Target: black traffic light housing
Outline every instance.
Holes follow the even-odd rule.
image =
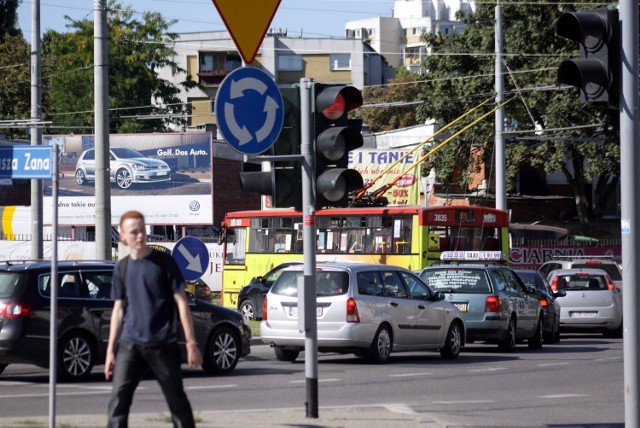
[[[261,163],[243,163],[240,175],[243,190],[264,195],[271,196],[271,207],[286,208],[293,207],[298,210],[302,209],[301,167],[296,161],[285,160],[287,161],[273,161],[271,165],[271,171],[262,171]],[[299,89],[294,87],[280,89],[283,100],[284,110],[283,127],[276,141],[272,147],[260,155],[280,156],[300,154],[300,106]]]
[[[349,205],[349,193],[362,188],[363,184],[362,176],[355,170],[347,168],[349,152],[363,146],[363,138],[361,133],[362,121],[355,119],[348,119],[348,113],[362,105],[363,100],[361,91],[352,86],[336,85],[329,85],[316,83],[314,86],[315,96],[314,124],[315,180],[316,209],[329,206],[338,207],[345,207]]]
[[[558,82],[578,87],[583,101],[595,103],[603,102],[607,103],[609,107],[617,109],[619,100],[621,66],[620,61],[620,27],[617,8],[613,7],[567,13],[563,13],[558,20],[556,26],[557,35],[579,42],[581,47],[581,58],[562,61],[558,69],[557,76]]]

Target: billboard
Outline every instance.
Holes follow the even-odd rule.
[[[115,134],[109,136],[109,166],[108,171],[110,182],[111,224],[118,224],[120,216],[128,210],[138,210],[144,214],[148,225],[179,224],[185,225],[211,224],[213,220],[212,209],[212,183],[211,176],[212,142],[210,132],[190,132],[189,133]],[[94,225],[96,207],[95,192],[96,162],[95,139],[93,135],[69,135],[65,136],[43,136],[44,144],[56,144],[60,147],[58,183],[58,224],[62,226]],[[47,179],[44,183],[43,217],[45,226],[52,223],[51,181]]]
[[[420,167],[416,164],[420,157],[420,151],[408,152],[411,150],[390,148],[388,149],[359,149],[349,152],[349,162],[348,167],[357,170],[362,175],[365,185],[371,181],[379,177],[375,184],[370,188],[369,192],[376,190],[398,178],[394,185],[384,193],[390,205],[400,206],[405,205],[419,205],[421,189],[420,178]],[[398,164],[385,173],[393,164],[400,160]]]

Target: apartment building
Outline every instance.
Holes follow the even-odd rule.
[[[456,12],[470,13],[475,11],[475,1],[447,0],[395,0],[391,17],[378,17],[349,21],[345,25],[345,34],[347,38],[353,38],[367,41],[375,51],[383,55],[392,67],[403,67],[414,72],[421,72],[422,58],[429,53],[427,48],[420,40],[422,33],[450,35],[463,31],[463,24],[455,18]]]
[[[307,38],[287,37],[286,32],[268,32],[255,59],[249,66],[259,68],[271,75],[278,84],[284,86],[299,83],[301,78],[310,78],[322,83],[349,84],[361,89],[365,86],[383,84],[393,77],[393,70],[382,55],[374,50],[368,43],[359,39]],[[234,70],[244,65],[240,56],[228,32],[181,33],[174,48],[177,53],[176,61],[198,85],[194,88],[181,94],[182,100],[190,105],[191,111],[189,122],[190,127],[203,127],[215,125],[214,102],[217,90],[224,78]],[[169,70],[159,70],[161,78],[177,82],[184,80],[186,76],[172,76]]]

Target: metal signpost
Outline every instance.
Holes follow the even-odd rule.
[[[172,252],[172,256],[178,265],[185,280],[192,281],[200,278],[205,272],[209,263],[209,251],[203,241],[195,237],[187,236],[179,240],[174,247]]]

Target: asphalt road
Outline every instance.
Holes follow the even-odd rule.
[[[597,336],[565,336],[558,345],[546,345],[539,352],[520,345],[514,354],[499,354],[495,345],[469,344],[457,361],[442,360],[437,353],[394,354],[389,364],[375,365],[350,355],[320,354],[318,368],[320,414],[342,407],[384,406],[424,417],[443,426],[617,426],[622,427],[624,422],[623,344],[621,339],[607,339]],[[209,377],[201,371],[185,371],[185,386],[196,414],[218,412],[238,422],[238,426],[260,425],[261,413],[280,409],[305,413],[306,384],[304,354],[294,363],[278,362],[268,345],[253,346],[251,355],[240,361],[235,372],[229,376]],[[48,416],[48,374],[46,370],[20,365],[8,367],[0,377],[0,416],[5,417]],[[57,415],[104,415],[110,387],[104,380],[99,366],[88,383],[57,385]],[[167,407],[154,379],[145,379],[136,393],[132,413],[148,413],[167,414]]]

